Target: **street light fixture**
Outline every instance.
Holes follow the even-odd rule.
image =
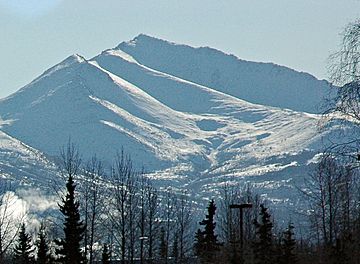
[[[247,208],[251,208],[254,206],[250,203],[244,203],[242,204],[232,204],[228,207],[231,209],[239,209],[240,211],[240,241],[241,257],[241,261],[244,261],[242,260],[243,252],[243,209]]]

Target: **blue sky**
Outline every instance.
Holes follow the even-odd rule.
[[[0,98],[7,96],[29,82],[50,67],[72,54],[77,53],[89,59],[105,49],[113,47],[125,40],[129,40],[142,33],[176,42],[197,46],[210,46],[235,55],[242,59],[266,62],[272,62],[301,71],[306,71],[321,79],[327,77],[326,67],[329,54],[338,48],[340,41],[339,34],[346,24],[360,17],[360,1],[356,0],[234,0],[218,1],[214,0],[100,0],[0,0]]]

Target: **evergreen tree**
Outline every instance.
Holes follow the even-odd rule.
[[[160,243],[159,254],[161,259],[166,259],[167,257],[167,244],[166,240],[165,229],[162,227],[160,231]]]
[[[220,247],[220,245],[217,240],[217,236],[215,233],[216,224],[214,220],[216,210],[216,206],[213,199],[211,200],[208,207],[208,213],[205,219],[198,224],[205,226],[204,231],[198,230],[195,236],[195,243],[194,247],[196,255],[200,258],[203,263],[214,263],[216,258],[216,254]]]
[[[198,229],[195,235],[195,239],[194,250],[195,255],[201,258],[202,254],[204,254],[204,236],[203,232],[199,229]]]
[[[172,256],[174,260],[174,263],[178,263],[179,255],[178,239],[178,235],[176,233],[175,235],[173,245],[172,252]]]
[[[28,264],[33,263],[34,258],[32,254],[35,250],[32,245],[30,235],[26,233],[25,228],[25,224],[23,223],[20,229],[19,236],[18,234],[17,244],[15,245],[14,252],[14,263],[19,264]]]
[[[56,251],[56,254],[60,256],[59,260],[65,264],[77,264],[82,263],[84,258],[81,253],[80,245],[84,235],[85,227],[83,223],[80,218],[79,207],[79,203],[75,199],[75,190],[76,186],[71,175],[70,175],[66,184],[67,192],[65,196],[62,200],[62,205],[59,204],[60,211],[63,215],[65,219],[64,224],[64,239],[58,240],[56,242],[59,247]]]
[[[290,222],[287,228],[283,233],[282,244],[282,252],[281,256],[280,261],[281,264],[295,264],[299,262],[295,253],[296,241],[294,237],[294,231],[293,233],[294,226]]]
[[[260,223],[255,219],[254,223],[256,230],[256,236],[257,238],[253,245],[254,252],[255,256],[255,263],[260,264],[276,264],[276,257],[274,256],[273,237],[272,231],[273,225],[270,218],[272,216],[267,212],[267,208],[262,204],[260,206]]]
[[[109,248],[107,244],[105,244],[103,245],[102,258],[102,264],[110,264],[111,254]]]
[[[327,249],[329,256],[329,258],[328,263],[331,264],[339,264],[337,263],[346,264],[351,263],[349,258],[345,252],[343,246],[344,248],[344,243],[342,243],[341,239],[337,239],[336,244],[335,246],[330,246],[332,247],[328,248]]]
[[[36,263],[41,264],[47,264],[51,263],[51,257],[47,239],[46,238],[45,230],[43,226],[41,226],[38,236],[37,245],[38,250],[37,251],[37,259]]]

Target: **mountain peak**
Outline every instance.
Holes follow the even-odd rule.
[[[70,65],[76,63],[81,63],[87,60],[82,56],[78,54],[73,54],[69,56],[68,57],[58,64],[59,65]]]
[[[247,101],[252,103],[289,109],[297,111],[312,113],[317,113],[321,112],[321,105],[323,98],[329,94],[330,88],[328,83],[319,81],[313,76],[307,73],[296,71],[287,67],[269,63],[247,61],[240,59],[236,56],[228,54],[213,48],[207,47],[194,47],[187,45],[174,43],[144,34],[141,34],[127,42],[123,42],[116,47],[116,50],[121,50],[130,56],[140,64],[144,65],[152,69],[198,84],[202,85]]]
[[[122,42],[114,49],[120,49],[124,46],[132,46],[134,47],[140,45],[148,45],[151,43],[157,43],[176,44],[156,37],[141,33],[142,34],[140,34],[131,40]]]
[[[59,63],[47,70],[41,75],[36,79],[33,81],[37,81],[39,79],[49,75],[50,74],[56,71],[60,70],[64,68],[70,67],[70,66],[79,64],[86,61],[86,59],[82,56],[78,54],[74,54],[69,56],[68,57]]]

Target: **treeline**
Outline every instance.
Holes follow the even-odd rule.
[[[319,160],[314,171],[305,178],[305,183],[299,190],[299,194],[302,199],[303,208],[298,208],[298,212],[307,218],[307,222],[302,224],[301,232],[297,232],[294,223],[290,222],[282,228],[276,223],[264,201],[258,195],[254,195],[249,187],[227,186],[223,188],[219,202],[219,222],[215,223],[215,217],[216,207],[213,201],[209,202],[208,212],[204,220],[198,224],[205,227],[196,231],[194,249],[198,260],[203,263],[295,264],[316,264],[320,263],[341,264],[360,264],[360,180],[357,166],[344,162],[342,158],[331,154],[324,154]],[[215,232],[216,224],[220,225]],[[303,233],[305,227],[306,233]]]
[[[299,234],[294,224],[290,222],[285,225],[275,223],[266,203],[259,195],[255,194],[250,186],[226,185],[221,188],[219,196],[209,202],[202,221],[199,206],[186,193],[176,192],[170,189],[158,190],[144,172],[135,169],[129,156],[122,152],[117,155],[111,169],[105,169],[101,162],[94,157],[87,163],[82,162],[79,153],[73,145],[69,144],[61,153],[60,171],[61,179],[52,186],[58,198],[58,210],[51,214],[38,216],[43,219],[39,230],[33,231],[25,224],[30,222],[26,217],[19,218],[15,223],[11,203],[11,197],[6,193],[2,194],[0,216],[0,263],[130,263],[238,263],[273,264],[341,263],[360,263],[360,233],[359,180],[356,170],[340,163],[336,158],[330,155],[323,156],[316,169],[300,190],[307,204],[305,208],[309,226],[306,234]]]
[[[4,187],[2,191],[0,215],[0,263],[153,263],[163,260],[167,263],[172,258],[182,263],[193,256],[192,251],[194,236],[192,229],[196,208],[186,192],[155,188],[149,178],[141,171],[135,170],[131,158],[122,151],[115,156],[112,168],[105,168],[102,163],[95,157],[87,162],[83,162],[75,146],[70,143],[67,147],[62,149],[59,161],[60,178],[52,183],[50,187],[58,198],[58,209],[48,215],[38,215],[42,220],[42,224],[38,231],[31,230],[26,224],[32,222],[24,215],[18,216],[13,209],[13,193],[9,192],[10,188]]]

